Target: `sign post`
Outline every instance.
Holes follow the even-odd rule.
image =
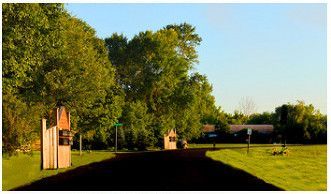
[[[117,153],[117,126],[116,124],[116,129],[115,142],[115,153]]]
[[[123,123],[118,123],[114,124],[116,132],[115,130],[115,153],[117,153],[117,127],[119,126],[123,126]]]
[[[211,133],[212,134],[208,134],[208,137],[212,139],[213,143],[213,149],[217,148],[216,147],[216,140],[217,134]]]
[[[250,137],[252,133],[252,129],[248,128],[247,131],[248,137],[248,139],[247,143],[248,141],[247,148],[247,155],[249,153],[250,141]]]

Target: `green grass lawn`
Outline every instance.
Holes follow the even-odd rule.
[[[217,160],[229,165],[243,170],[269,183],[286,190],[314,190],[325,191],[327,188],[327,145],[314,145],[310,146],[288,146],[290,152],[288,156],[284,156],[280,155],[276,156],[272,156],[272,148],[268,147],[262,148],[252,148],[247,156],[246,149],[227,149],[215,151],[209,151],[206,153],[207,157]]]
[[[217,148],[224,148],[233,147],[246,148],[247,146],[247,142],[246,144],[238,143],[229,143],[231,144],[220,143],[219,145],[219,143],[214,146]],[[211,143],[207,144],[189,144],[189,148],[212,148],[213,146],[213,144]],[[268,147],[273,146],[273,144],[250,144],[250,147],[262,147],[260,146]],[[279,143],[278,146],[280,146]]]
[[[73,169],[77,167],[91,163],[96,162],[115,157],[115,154],[108,152],[98,151],[94,151],[89,153],[83,152],[83,156],[80,156],[78,151],[72,151],[72,167],[66,169],[50,170],[40,170],[40,152],[34,152],[32,156],[25,154],[20,154],[17,156],[13,156],[9,158],[2,158],[2,190],[9,190],[22,185],[30,183],[37,180],[63,172],[67,170]]]

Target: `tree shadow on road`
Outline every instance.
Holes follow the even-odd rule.
[[[100,190],[105,191],[211,191],[238,191],[281,190],[281,189],[265,182],[241,170],[233,168],[220,162],[211,159],[205,156],[207,149],[191,149],[187,150],[162,151],[139,153],[123,153],[119,154],[113,159],[105,160],[101,162],[89,164],[57,175],[39,180],[27,185],[14,189],[15,190],[43,190],[47,191],[54,190],[73,190],[77,191],[92,190],[96,191]]]

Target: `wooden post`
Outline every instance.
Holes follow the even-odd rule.
[[[58,132],[58,127],[55,127],[51,130],[53,130],[52,133],[53,133],[52,136],[53,152],[53,156],[54,164],[53,168],[57,169],[58,167],[58,134],[57,130]]]
[[[58,137],[57,135],[60,127],[59,124],[60,126],[59,119],[59,108],[56,108],[56,127],[51,130],[53,130],[52,141],[54,147],[53,148],[53,156],[54,154],[53,159],[54,163],[52,164],[54,164],[53,168],[57,169],[58,167],[58,158],[59,154],[58,147],[59,146],[58,143],[59,142]]]
[[[70,116],[70,112],[68,112],[68,124],[69,132],[71,129],[71,125]],[[69,151],[70,149],[69,154],[69,161],[70,167],[72,165],[71,156],[71,146],[70,144],[70,148]],[[71,139],[70,140],[71,142]]]
[[[47,142],[44,141],[44,137],[46,130],[46,119],[42,119],[41,122],[41,138],[40,136],[41,140],[40,144],[41,148],[40,146],[41,158],[41,169],[45,169],[46,167],[46,165],[44,160],[45,154],[44,156],[44,151],[45,145],[43,145]]]
[[[79,136],[80,138],[80,157],[82,154],[82,137],[81,132]]]

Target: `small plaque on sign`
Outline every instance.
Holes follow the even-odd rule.
[[[252,129],[248,128],[247,130],[247,134],[250,135],[252,134]]]

